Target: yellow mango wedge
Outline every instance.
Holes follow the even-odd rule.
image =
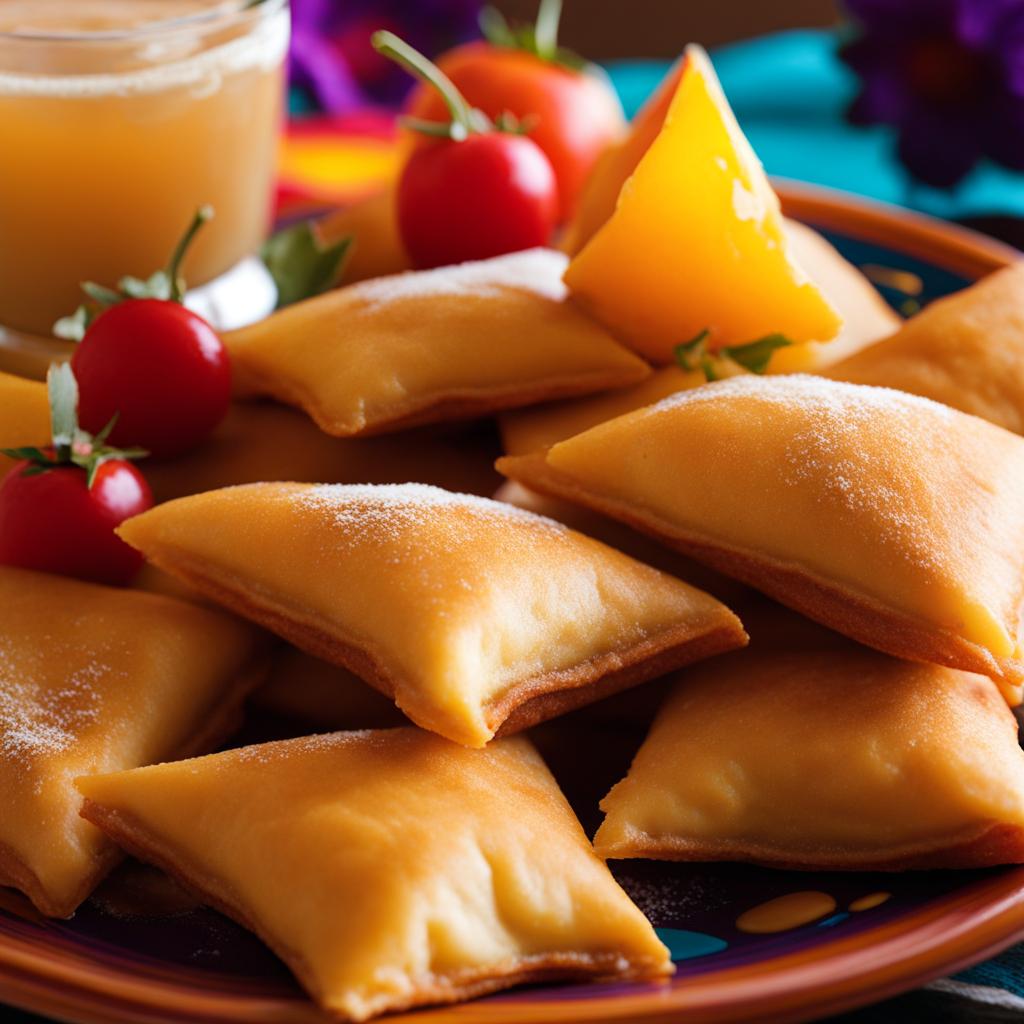
[[[614,214],[570,263],[564,278],[574,298],[639,353],[660,364],[672,362],[674,348],[708,328],[713,347],[745,343],[778,331],[795,342],[827,341],[840,332],[842,317],[791,256],[778,201],[760,164],[732,114],[707,55],[701,48],[687,48],[683,73],[662,129],[621,191]]]
[[[685,55],[676,62],[654,92],[634,117],[624,138],[604,151],[589,175],[572,220],[567,225],[559,248],[574,257],[614,213],[620,192],[642,158],[662,130],[686,64]]]

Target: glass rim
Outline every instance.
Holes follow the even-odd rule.
[[[237,0],[237,6],[222,6],[181,16],[148,23],[133,28],[95,31],[65,32],[0,31],[0,43],[11,44],[29,43],[55,45],[111,44],[145,41],[196,28],[216,28],[236,24],[249,18],[271,15],[288,6],[290,0]]]

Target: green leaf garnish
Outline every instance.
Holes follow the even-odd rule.
[[[100,466],[113,459],[126,460],[145,458],[149,453],[140,448],[120,449],[110,446],[106,442],[117,421],[117,414],[95,437],[78,426],[77,411],[79,393],[76,380],[70,364],[51,364],[47,376],[47,382],[50,411],[52,448],[23,447],[0,450],[10,458],[30,463],[22,471],[22,476],[33,476],[61,466],[73,465],[83,469],[87,475],[87,486],[91,489]]]
[[[674,353],[677,364],[683,369],[689,371],[701,370],[709,383],[742,371],[760,375],[766,373],[774,351],[795,344],[792,340],[780,333],[773,333],[751,342],[732,346],[726,346],[714,352],[708,352],[710,329],[704,329],[694,338],[675,347]]]
[[[82,282],[81,287],[88,299],[72,315],[59,319],[52,328],[54,335],[62,339],[76,342],[81,341],[92,322],[104,311],[127,300],[152,299],[182,303],[187,288],[180,270],[182,262],[199,230],[214,216],[213,208],[207,204],[198,209],[185,233],[176,245],[167,266],[145,279],[129,276],[122,277],[115,290],[93,282]]]
[[[692,339],[676,346],[674,350],[674,355],[677,363],[683,370],[692,371],[701,368],[702,361],[705,357],[707,342],[710,336],[710,330],[705,328]]]
[[[278,292],[278,308],[324,293],[337,285],[341,278],[346,258],[353,240],[350,235],[333,244],[324,244],[316,233],[311,222],[306,221],[282,230],[270,238],[263,246],[261,256],[275,282]]]
[[[728,347],[722,350],[730,359],[752,373],[757,374],[764,374],[768,367],[773,353],[779,349],[793,345],[793,341],[781,333],[772,333],[752,342],[737,346]]]

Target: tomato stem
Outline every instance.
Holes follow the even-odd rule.
[[[472,108],[452,81],[433,63],[413,47],[389,31],[381,30],[374,33],[371,41],[377,52],[401,65],[439,92],[451,116],[451,124],[447,135],[455,141],[461,141],[478,130],[478,121]]]
[[[562,11],[562,0],[541,0],[535,25],[534,38],[536,52],[539,57],[548,61],[556,61],[558,54],[558,38],[559,28]]]
[[[198,208],[187,230],[175,247],[165,271],[170,283],[170,300],[181,304],[184,297],[185,288],[180,272],[180,266],[186,254],[197,234],[204,224],[213,219],[214,213],[213,207],[207,203]]]

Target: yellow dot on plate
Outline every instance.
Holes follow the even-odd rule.
[[[884,903],[890,899],[892,894],[887,892],[876,892],[864,896],[852,901],[849,905],[849,911],[856,912],[870,910]]]
[[[766,934],[784,931],[799,927],[832,913],[836,908],[836,901],[828,894],[818,891],[800,891],[776,898],[747,910],[738,918],[736,926],[740,931],[756,934]]]

